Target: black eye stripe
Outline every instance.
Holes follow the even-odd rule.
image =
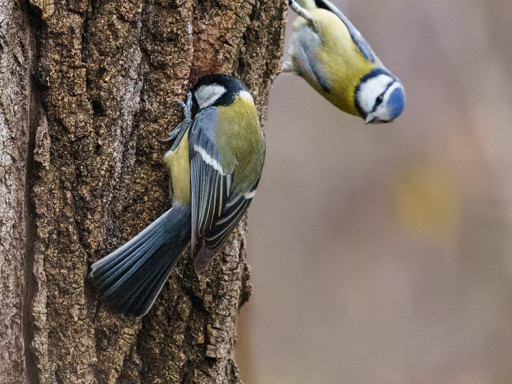
[[[380,75],[388,76],[392,80],[388,84],[385,91],[396,82],[396,79],[386,70],[382,68],[377,68],[360,78],[359,82],[355,90],[354,95],[354,102],[355,106],[361,117],[366,118],[371,111],[367,111],[363,109],[359,102],[359,99],[362,86],[364,84],[369,80]],[[318,1],[320,0],[315,0]]]
[[[381,104],[383,102],[385,93],[388,91],[388,90],[395,82],[393,79],[387,86],[383,92],[377,97],[373,108],[371,112],[373,113]]]
[[[376,111],[376,110],[381,104],[383,100],[383,94],[381,94],[376,100],[372,109],[370,113],[372,113]]]

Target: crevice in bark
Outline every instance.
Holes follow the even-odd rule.
[[[26,5],[26,12],[30,27],[30,45],[29,49],[31,70],[29,72],[30,79],[26,82],[31,85],[29,91],[30,97],[27,130],[27,151],[25,181],[25,257],[24,266],[25,286],[23,302],[23,334],[27,384],[40,384],[37,366],[37,359],[31,347],[34,335],[32,327],[32,304],[36,291],[36,278],[34,274],[35,246],[37,235],[36,209],[32,194],[37,174],[36,170],[38,166],[35,160],[36,133],[41,120],[41,114],[42,108],[41,103],[42,91],[41,86],[34,77],[34,65],[37,61],[38,56],[36,40],[42,28],[40,16],[30,7]]]

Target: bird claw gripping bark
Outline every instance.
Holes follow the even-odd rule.
[[[187,98],[186,103],[178,99],[173,101],[178,103],[183,107],[185,118],[176,128],[171,131],[168,138],[164,139],[160,139],[160,141],[165,142],[173,142],[171,149],[172,151],[176,148],[184,134],[186,132],[192,121],[192,104],[193,102],[192,97],[192,93],[189,91],[187,94]]]

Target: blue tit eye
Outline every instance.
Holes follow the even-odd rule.
[[[379,105],[383,102],[384,96],[384,94],[379,95],[376,99],[375,103],[375,107]]]

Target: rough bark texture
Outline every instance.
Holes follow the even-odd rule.
[[[220,72],[238,75],[250,89],[264,118],[271,78],[278,71],[284,36],[286,1],[264,0],[199,1],[159,0],[66,0],[0,0],[0,322],[0,382],[36,384],[57,383],[240,383],[234,356],[238,310],[252,293],[245,253],[246,224],[242,223],[225,248],[202,277],[196,276],[189,256],[181,259],[151,312],[141,320],[125,319],[101,308],[94,297],[88,277],[89,265],[125,242],[168,208],[167,177],[161,158],[167,147],[159,141],[182,119],[180,107],[172,100],[183,97],[190,86],[203,74]]]
[[[9,0],[0,0],[0,187],[0,382],[13,383],[25,376],[25,340],[23,330],[26,312],[23,307],[25,290],[30,285],[25,283],[24,258],[27,245],[26,241],[28,228],[25,209],[28,150],[29,141],[28,137],[30,93],[30,48],[28,23],[20,4],[13,3]]]

